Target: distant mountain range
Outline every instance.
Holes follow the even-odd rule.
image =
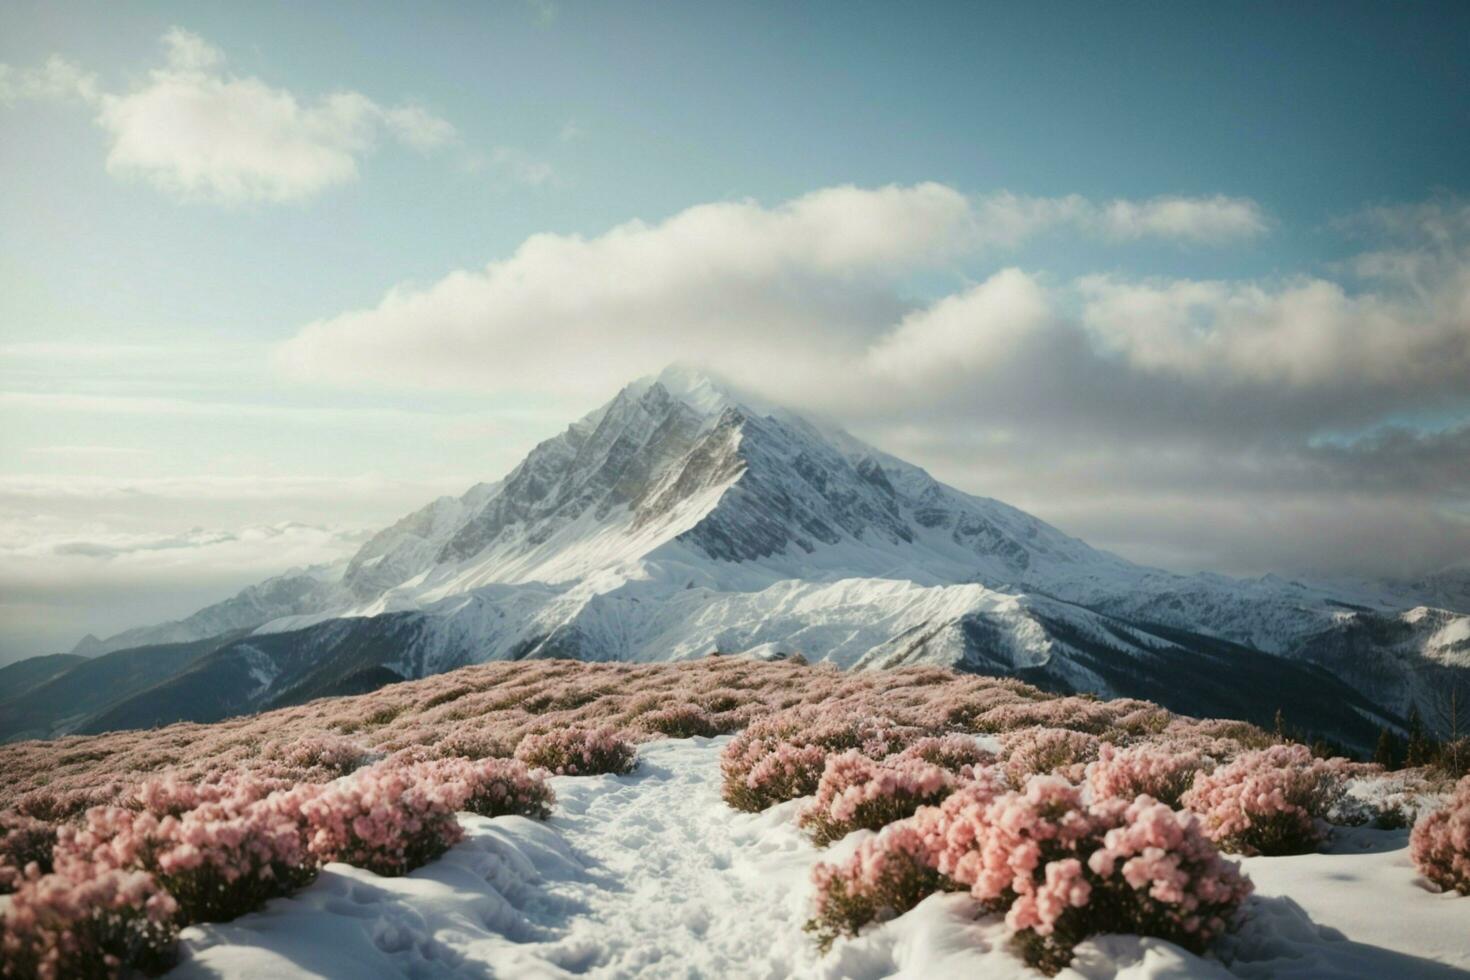
[[[662,661],[720,652],[805,656],[855,670],[925,662],[1017,676],[1058,689],[1150,698],[1182,711],[1270,722],[1278,708],[1297,727],[1360,746],[1450,685],[1470,686],[1470,575],[1452,572],[1420,583],[1323,587],[1270,576],[1246,581],[1213,574],[1181,575],[1141,566],[1099,550],[999,501],[967,495],[831,426],[738,395],[697,372],[675,369],[626,386],[613,400],[538,446],[504,478],[434,502],[370,538],[346,564],[279,575],[186,619],[80,643],[76,662],[39,658],[0,671],[0,737],[13,738],[218,718],[331,694],[354,693],[474,662],[533,657]]]

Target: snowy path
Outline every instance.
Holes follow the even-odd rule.
[[[784,977],[805,971],[811,945],[800,929],[805,907],[805,880],[816,853],[792,828],[790,805],[756,816],[735,813],[720,800],[718,755],[725,738],[662,741],[642,747],[639,770],[625,777],[556,778],[557,815],[545,825],[522,819],[461,817],[470,838],[439,861],[400,879],[381,878],[350,866],[331,864],[314,886],[231,924],[191,928],[184,933],[187,960],[171,976],[309,976]]]
[[[718,752],[708,739],[657,743],[644,748],[639,772],[626,778],[557,779],[558,809],[550,825],[575,842],[580,857],[591,864],[585,881],[560,882],[549,889],[585,909],[567,922],[568,935],[559,945],[579,952],[593,975],[789,976],[795,965],[771,944],[775,937],[790,930],[801,910],[786,910],[779,876],[761,875],[751,862],[759,855],[762,865],[779,867],[783,851],[801,878],[813,857],[811,848],[795,834],[770,834],[788,821],[737,814],[722,803],[719,793]]]
[[[1004,948],[1003,929],[994,918],[976,920],[976,906],[965,895],[935,895],[907,915],[841,943],[821,961],[800,927],[807,913],[809,868],[818,858],[841,859],[858,844],[858,833],[819,855],[794,829],[795,801],[758,815],[737,814],[720,801],[718,755],[725,738],[659,741],[642,747],[640,770],[627,777],[555,778],[558,808],[552,821],[462,816],[469,838],[439,860],[403,878],[383,878],[342,864],[329,865],[315,885],[232,923],[185,930],[185,959],[173,977],[594,977],[963,977],[1038,978]],[[1470,977],[1470,900],[1427,892],[1407,864],[1403,836],[1360,830],[1349,835],[1338,853],[1247,861],[1258,888],[1243,929],[1221,946],[1229,968],[1156,940],[1110,935],[1082,945],[1067,977]]]

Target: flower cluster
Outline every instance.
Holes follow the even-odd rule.
[[[218,774],[211,782],[198,782],[181,778],[177,773],[170,773],[140,783],[130,798],[122,804],[131,809],[140,809],[157,817],[180,816],[208,804],[218,804],[231,813],[239,813],[247,807],[279,790],[290,788],[292,782],[284,779],[258,776],[242,769]]]
[[[508,758],[513,754],[512,747],[493,735],[466,729],[455,729],[438,741],[434,747],[437,754],[444,758],[460,757],[469,759]]]
[[[318,788],[298,787],[300,811],[306,826],[308,849],[323,862],[340,861],[386,876],[402,875],[443,854],[464,835],[454,815],[463,799],[462,790],[438,780],[422,765],[379,765],[359,771],[353,778]]]
[[[1064,728],[1029,727],[1006,732],[1001,738],[1005,772],[1012,785],[1021,786],[1031,775],[1058,774],[1074,780],[1081,779],[1088,763],[1097,757],[1101,744],[1096,736]]]
[[[891,823],[913,814],[920,806],[937,804],[953,790],[957,778],[947,770],[919,759],[894,757],[889,761],[874,761],[855,749],[828,757],[814,800],[800,814],[799,823],[819,846],[825,846],[858,829],[878,830]]]
[[[727,803],[738,809],[755,812],[781,802],[815,793],[830,753],[853,749],[869,758],[880,759],[900,750],[924,733],[920,729],[900,726],[881,716],[858,715],[838,709],[818,710],[802,707],[760,718],[727,745],[722,755],[723,796]]]
[[[320,862],[305,846],[300,808],[302,792],[294,789],[250,800],[250,792],[202,803],[176,815],[101,806],[88,812],[82,825],[61,827],[56,848],[56,866],[78,879],[86,877],[89,869],[146,872],[177,901],[181,922],[227,921],[261,906],[269,898],[292,893],[315,878]],[[176,787],[173,799],[184,794]]]
[[[525,763],[514,759],[449,759],[430,764],[419,771],[435,779],[451,796],[457,809],[489,817],[514,814],[539,819],[549,818],[555,799],[555,794],[541,773],[530,770]]]
[[[1147,797],[1084,804],[1080,787],[1058,776],[1034,776],[1022,791],[1004,791],[999,773],[984,770],[974,784],[959,788],[938,807],[927,807],[866,841],[846,864],[815,869],[816,908],[808,927],[824,943],[886,917],[902,913],[936,889],[964,886],[987,910],[1005,913],[1005,922],[1027,963],[1053,974],[1069,962],[1075,945],[1090,936],[1113,931],[1158,936],[1198,952],[1229,926],[1251,886],[1234,864],[1224,861],[1191,814],[1179,813]]]
[[[177,929],[175,900],[145,872],[112,869],[91,872],[79,877],[64,874],[28,875],[10,899],[3,918],[3,934],[0,938],[0,977],[48,980],[118,978],[126,969],[158,974],[173,963]]]
[[[1120,749],[1110,744],[1104,744],[1100,747],[1096,763],[1088,770],[1088,782],[1095,799],[1118,799],[1131,800],[1140,795],[1146,795],[1171,806],[1178,806],[1181,798],[1192,786],[1197,773],[1213,768],[1213,761],[1195,748],[1164,743],[1141,743],[1135,746]]]
[[[1069,963],[1076,945],[1090,936],[1107,933],[1127,933],[1160,937],[1199,954],[1234,922],[1238,908],[1253,888],[1234,863],[1223,860],[1194,817],[1142,795],[1130,803],[1114,799],[1083,809],[1070,807],[1061,820],[1052,817],[1058,802],[1045,787],[1036,793],[1030,785],[1018,812],[997,814],[1003,828],[1029,816],[1043,855],[1059,845],[1063,856],[1053,857],[1021,878],[1030,841],[1024,836],[1016,851],[1024,858],[1011,862],[1017,874],[1008,887],[1018,893],[1005,918],[1026,961],[1051,975]],[[1071,840],[1073,829],[1084,823],[1089,825],[1086,835]],[[993,879],[985,893],[998,897]],[[978,881],[971,892],[982,898]]]
[[[287,766],[299,769],[324,771],[332,778],[354,771],[368,761],[369,753],[365,748],[355,742],[341,736],[325,733],[306,738],[276,743],[267,750],[266,757],[278,760]]]
[[[52,854],[57,835],[55,827],[49,823],[11,811],[0,812],[0,894],[12,893],[25,876],[26,869],[33,863],[39,873],[49,873],[52,869]]]
[[[880,833],[863,841],[848,860],[840,864],[819,863],[813,869],[814,901],[812,915],[803,928],[814,934],[823,953],[841,936],[855,936],[866,925],[886,921],[909,910],[929,895],[951,886],[929,861],[929,843],[911,824],[904,822],[891,825]]]
[[[1283,744],[1242,754],[1229,763],[1209,773],[1201,772],[1180,802],[1200,817],[1207,834],[1224,850],[1246,854],[1283,855],[1314,851],[1325,836],[1324,820],[1344,793],[1347,762],[1341,759],[1325,760],[1314,757],[1305,745]]]
[[[1444,806],[1421,817],[1415,825],[1411,835],[1410,856],[1417,869],[1427,878],[1442,889],[1470,896],[1470,775],[1460,780],[1454,793]]]
[[[674,738],[685,738],[697,736],[709,737],[723,733],[724,729],[709,711],[695,704],[676,704],[646,712],[636,719],[638,726],[647,731],[661,734]]]
[[[941,736],[929,736],[918,739],[889,759],[896,760],[919,760],[944,769],[963,778],[968,778],[978,769],[992,764],[997,760],[994,754],[982,748],[974,736],[953,733]]]
[[[528,765],[561,775],[627,774],[638,765],[635,745],[613,728],[594,728],[575,728],[525,736],[516,748],[515,758]]]

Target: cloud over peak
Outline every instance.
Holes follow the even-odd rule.
[[[773,401],[834,415],[886,446],[976,490],[1003,495],[1052,515],[1083,514],[1072,528],[1084,534],[1107,521],[1097,489],[1164,499],[1178,520],[1221,521],[1218,511],[1235,507],[1236,544],[1222,538],[1218,566],[1241,570],[1285,547],[1275,568],[1347,567],[1356,544],[1384,564],[1470,546],[1470,501],[1457,489],[1430,495],[1423,481],[1369,480],[1365,473],[1393,470],[1395,460],[1461,445],[1470,391],[1470,251],[1453,209],[1376,216],[1374,264],[1371,277],[1349,262],[1341,279],[1310,275],[1235,280],[1134,278],[1112,272],[1059,279],[1043,271],[1006,266],[936,298],[916,302],[908,288],[914,281],[985,261],[1031,237],[1063,232],[1109,241],[1145,235],[1188,244],[1266,231],[1270,223],[1255,204],[1217,197],[1121,201],[964,194],[942,184],[875,188],[833,187],[772,206],[739,200],[692,207],[658,223],[628,222],[596,237],[535,234],[506,258],[423,285],[392,288],[377,305],[309,323],[279,349],[280,364],[298,379],[356,385],[560,393],[579,406],[675,359],[703,363]],[[1338,537],[1317,547],[1266,529],[1252,539],[1247,514],[1294,513],[1339,505],[1355,518],[1339,526],[1321,517],[1311,525]],[[1372,434],[1415,416],[1438,418],[1444,436],[1411,443]],[[1132,527],[1141,540],[1161,536],[1164,521]],[[1220,480],[1208,508],[1198,496],[1200,480]]]

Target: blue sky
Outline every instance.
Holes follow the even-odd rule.
[[[1467,353],[1470,138],[1470,8],[1463,4],[573,4],[6,4],[0,20],[0,408],[0,658],[192,608],[294,560],[326,560],[421,499],[499,475],[534,443],[658,360],[692,359],[838,420],[968,490],[1006,498],[1106,547],[1172,567],[1358,575],[1424,573],[1467,553]],[[851,390],[854,375],[883,390],[882,399]]]

